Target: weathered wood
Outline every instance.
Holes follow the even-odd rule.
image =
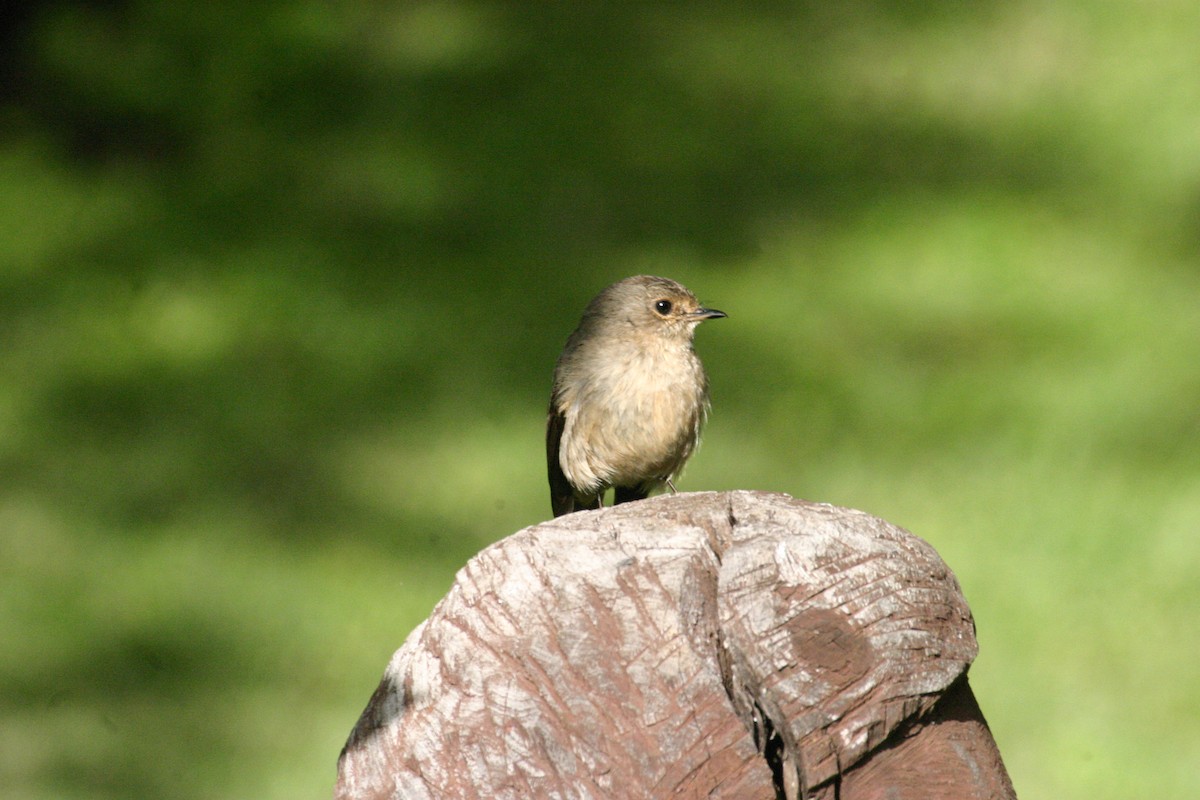
[[[450,592],[396,653],[341,755],[336,796],[341,800],[396,798],[662,797],[705,798],[1008,798],[1016,796],[964,675],[977,650],[971,616],[954,576],[928,544],[895,526],[860,512],[755,491],[676,495],[566,516],[526,529],[484,550],[463,568]]]

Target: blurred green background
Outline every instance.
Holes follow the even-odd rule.
[[[676,277],[729,316],[697,337],[712,379],[714,414],[681,490],[759,488],[860,508],[905,526],[934,544],[958,575],[976,616],[982,650],[971,679],[1022,798],[1196,797],[1200,788],[1200,136],[1200,6],[1192,2],[533,4],[499,2],[56,2],[8,4],[0,44],[0,790],[6,798],[328,798],[338,751],[393,651],[480,547],[549,516],[541,437],[553,360],[587,300],[608,282],[642,271]]]

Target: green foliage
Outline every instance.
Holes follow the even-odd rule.
[[[678,278],[731,317],[699,334],[715,397],[710,430],[680,489],[762,488],[862,508],[930,539],[958,575],[977,618],[982,651],[971,678],[1022,798],[1190,797],[1200,791],[1200,679],[1194,666],[1200,600],[1200,268],[1197,7],[1180,1],[1128,8],[1103,3],[740,5],[587,8],[446,0],[420,3],[25,4],[0,45],[0,590],[0,784],[9,798],[328,796],[337,752],[390,655],[479,547],[549,515],[541,439],[552,363],[588,298],[610,281],[642,271]]]

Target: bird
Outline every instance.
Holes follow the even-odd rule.
[[[601,508],[606,490],[614,488],[613,505],[643,499],[665,486],[675,493],[674,481],[697,446],[709,409],[708,377],[694,349],[695,330],[702,321],[727,317],[724,312],[702,306],[692,292],[673,279],[639,274],[609,285],[591,300],[556,363],[547,421],[547,465],[552,509],[555,517],[579,510]]]

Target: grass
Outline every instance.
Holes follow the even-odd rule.
[[[1182,1],[1138,9],[1083,1],[958,8],[852,4],[826,9],[517,10],[495,2],[246,11],[216,3],[200,18],[185,10],[131,3],[123,16],[78,5],[33,6],[10,36],[0,156],[0,782],[9,798],[329,796],[337,753],[390,655],[477,550],[548,515],[541,438],[551,365],[585,302],[605,283],[651,271],[679,279],[731,318],[701,329],[698,345],[711,374],[715,413],[680,489],[769,489],[860,508],[902,525],[933,543],[958,575],[977,619],[982,650],[971,678],[1021,798],[1188,797],[1200,790],[1200,685],[1194,666],[1200,549],[1200,289],[1196,189],[1199,184],[1196,10]]]

